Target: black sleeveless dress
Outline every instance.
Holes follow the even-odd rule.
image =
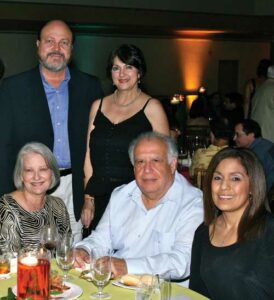
[[[152,127],[144,112],[147,105],[151,98],[149,98],[141,110],[131,117],[117,124],[113,124],[102,112],[101,110],[103,99],[102,99],[94,121],[95,128],[90,135],[90,154],[93,170],[93,175],[89,180],[86,187],[85,193],[95,197],[95,215],[92,224],[92,228],[95,228],[101,217],[109,201],[110,196],[113,189],[123,184],[128,183],[134,179],[133,167],[130,161],[128,153],[128,149],[130,142],[140,134],[152,130]]]

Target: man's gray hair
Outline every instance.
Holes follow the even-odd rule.
[[[24,188],[24,184],[22,180],[22,178],[24,167],[24,156],[27,154],[31,153],[35,153],[39,154],[44,158],[48,168],[52,170],[52,181],[50,186],[49,189],[51,189],[56,186],[59,182],[60,178],[60,174],[57,162],[52,152],[48,147],[41,143],[36,142],[32,142],[24,145],[19,152],[17,156],[17,160],[15,165],[14,174],[14,184],[16,188],[21,190]]]
[[[150,141],[151,140],[157,140],[163,142],[167,147],[167,155],[168,163],[170,164],[174,158],[177,159],[178,157],[178,151],[177,146],[173,139],[169,136],[158,133],[159,132],[149,131],[151,132],[146,132],[141,134],[135,139],[131,142],[129,148],[128,152],[131,163],[134,165],[134,152],[136,147],[141,141],[146,140]]]

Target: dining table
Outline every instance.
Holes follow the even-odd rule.
[[[74,299],[85,300],[91,299],[90,294],[97,291],[97,287],[91,282],[84,279],[80,277],[81,274],[82,273],[74,269],[69,272],[70,277],[70,283],[75,286],[79,286],[82,290],[82,292],[80,295],[76,295],[72,297],[56,298],[62,300],[70,300]],[[117,280],[112,280],[104,287],[104,291],[110,294],[112,300],[134,300],[136,291],[133,289],[126,288],[114,285]],[[176,283],[171,283],[171,300],[204,300],[209,299],[192,290],[182,286]],[[17,284],[17,278],[16,273],[11,274],[10,278],[0,280],[0,300],[5,299],[8,294],[8,290],[10,287],[14,289]],[[56,270],[58,269],[55,265],[50,268]]]

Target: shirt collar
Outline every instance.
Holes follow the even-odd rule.
[[[176,194],[176,176],[178,176],[177,171],[176,172],[175,177],[173,183],[165,194],[157,204],[156,207],[159,205],[165,204],[167,202],[176,202],[175,198],[174,197]],[[132,191],[128,193],[128,198],[132,201],[134,201],[137,205],[141,206],[139,205],[143,204],[141,191],[137,185],[136,188],[132,190]]]
[[[262,138],[260,137],[256,138],[255,139],[251,144],[249,148],[252,149],[260,142]]]
[[[53,87],[53,86],[48,83],[44,76],[42,72],[42,66],[43,65],[39,64],[39,71],[42,79],[43,85],[47,87],[47,88],[51,87],[51,88],[56,90],[57,89]],[[63,81],[60,86],[60,87],[64,85],[65,84],[67,84],[71,77],[70,72],[68,67],[66,67],[65,72],[65,77]]]

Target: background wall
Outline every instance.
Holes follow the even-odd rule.
[[[255,71],[258,61],[262,58],[270,56],[270,44],[265,42],[212,41],[208,40],[149,38],[109,37],[102,37],[87,35],[77,35],[74,50],[74,62],[83,71],[96,75],[101,79],[103,87],[106,93],[110,91],[112,86],[111,82],[106,78],[105,71],[106,63],[108,55],[111,49],[123,43],[132,43],[141,48],[145,55],[148,67],[148,71],[145,81],[145,85],[150,94],[167,96],[172,95],[179,90],[195,90],[201,85],[206,86],[210,93],[218,89],[218,70],[219,60],[239,60],[238,88],[239,92],[243,92],[244,83],[249,78],[255,75]],[[35,41],[37,35],[28,33],[0,33],[0,56],[4,63],[6,68],[5,77],[21,72],[35,66],[37,62]]]
[[[242,15],[274,15],[273,0],[221,0],[223,1],[215,0],[175,0],[170,1],[162,0],[140,0],[136,1],[132,0],[65,0],[9,0],[9,2],[18,2],[41,3],[45,3],[77,5],[83,5],[109,7],[139,8],[148,9],[170,10],[214,13],[218,13]],[[8,2],[6,1],[0,1],[1,2]]]
[[[108,7],[135,8],[151,9],[168,10],[200,12],[217,13],[240,14],[249,14],[251,15],[255,13],[254,9],[257,1],[258,10],[259,8],[261,10],[267,7],[269,12],[272,10],[268,9],[274,6],[272,0],[266,1],[268,0],[221,0],[223,1],[215,0],[191,0],[193,1],[185,0],[174,0],[170,1],[162,0],[140,0],[136,1],[132,0],[67,0],[11,0],[8,1],[13,2],[53,3],[76,5],[104,6]]]

